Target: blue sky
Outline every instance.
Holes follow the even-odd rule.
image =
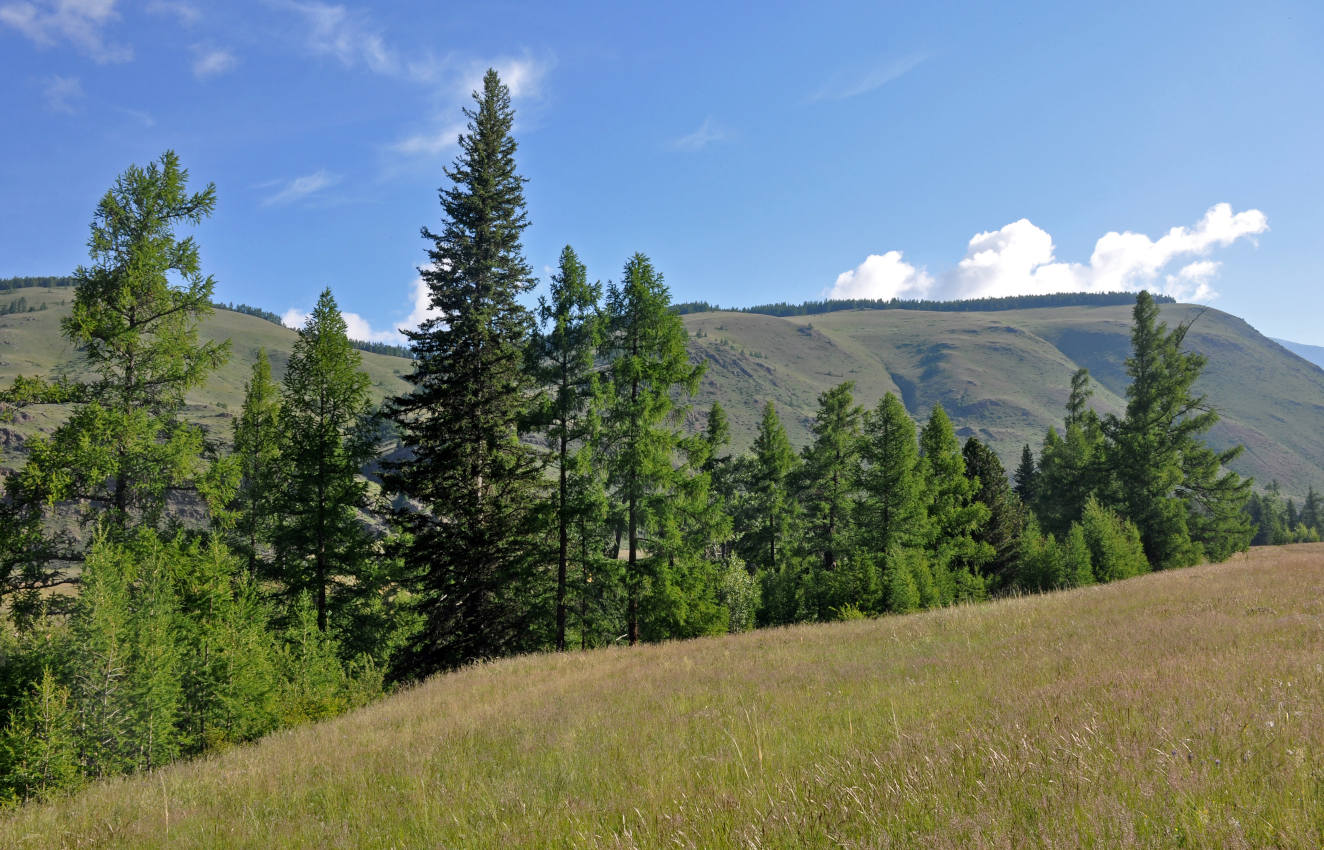
[[[595,278],[614,279],[630,253],[644,251],[665,275],[675,299],[737,305],[827,297],[947,297],[1079,289],[1152,288],[1211,303],[1275,336],[1324,345],[1320,234],[1324,231],[1324,5],[1316,2],[1198,3],[974,3],[666,4],[226,2],[183,0],[0,0],[0,219],[0,276],[67,273],[86,258],[87,227],[96,202],[123,168],[175,148],[197,183],[217,183],[218,212],[195,231],[220,300],[254,304],[296,318],[329,285],[360,337],[386,338],[418,316],[416,267],[425,258],[418,228],[439,223],[437,195],[470,92],[489,65],[499,69],[515,94],[520,168],[529,181],[526,255],[544,282],[564,243],[575,245]]]

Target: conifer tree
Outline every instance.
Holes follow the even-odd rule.
[[[355,601],[380,589],[365,580],[372,549],[371,537],[357,514],[367,507],[367,485],[360,475],[361,467],[375,455],[375,441],[370,419],[369,377],[362,371],[360,354],[347,339],[346,325],[329,290],[324,290],[294,345],[282,384],[283,397],[279,415],[281,472],[275,571],[286,595],[292,598],[308,592],[315,602],[319,629],[327,631],[333,607],[342,616],[335,626],[339,634],[354,636]]]
[[[977,598],[984,593],[978,570],[995,555],[990,544],[975,540],[975,531],[989,521],[989,509],[973,499],[979,484],[966,476],[964,460],[952,424],[941,404],[935,406],[919,437],[922,471],[928,498],[927,502],[933,567],[940,597],[944,604],[963,598]]]
[[[270,545],[275,524],[275,507],[280,469],[279,388],[272,379],[270,365],[265,349],[261,349],[253,366],[250,379],[245,386],[245,399],[239,416],[233,423],[234,454],[238,461],[240,478],[235,501],[236,524],[232,536],[235,550],[245,558],[250,575],[257,577],[259,562]]]
[[[443,215],[440,233],[424,228],[429,264],[420,270],[436,315],[407,333],[415,359],[413,371],[405,377],[413,389],[390,401],[389,412],[411,457],[388,468],[386,487],[404,498],[397,516],[424,623],[400,659],[396,675],[418,677],[470,661],[536,647],[551,628],[544,572],[534,556],[535,502],[543,485],[539,458],[520,438],[534,384],[524,361],[534,320],[518,299],[535,283],[519,241],[527,224],[522,177],[516,172],[511,95],[494,70],[488,70],[459,140],[459,153],[446,174],[449,184],[439,191]]]
[[[1016,555],[1017,541],[1025,523],[1025,508],[1011,487],[1001,462],[995,452],[972,435],[966,441],[962,450],[966,476],[979,485],[972,498],[989,509],[989,519],[972,534],[975,541],[989,544],[993,550],[993,557],[985,566],[984,571],[995,584],[1002,584],[1010,579]]]
[[[766,402],[753,445],[751,462],[747,468],[744,486],[749,494],[741,524],[747,529],[740,540],[740,552],[744,559],[757,570],[774,574],[787,564],[789,544],[793,542],[792,532],[795,504],[790,488],[790,481],[797,464],[797,459],[772,402]]]
[[[853,403],[853,382],[847,381],[820,394],[819,405],[812,428],[813,442],[804,449],[801,471],[801,502],[806,518],[805,543],[813,563],[810,572],[811,599],[808,604],[810,614],[820,620],[829,620],[833,608],[848,603],[853,604],[859,591],[855,578],[838,575],[840,563],[851,558],[855,541],[851,513],[857,495],[862,409]]]
[[[678,473],[676,453],[682,443],[678,427],[684,407],[677,408],[672,398],[679,391],[693,395],[704,368],[690,363],[686,349],[686,334],[679,316],[669,310],[670,296],[662,278],[645,255],[636,253],[625,265],[620,284],[609,286],[607,301],[608,333],[603,347],[609,361],[609,398],[604,414],[605,437],[608,453],[608,482],[623,510],[628,549],[625,573],[627,637],[632,646],[640,639],[640,601],[646,579],[665,587],[667,579],[658,572],[664,566],[659,556],[650,557],[647,565],[640,562],[640,541],[661,530]]]
[[[0,735],[0,799],[42,798],[54,792],[72,787],[80,781],[77,741],[75,734],[75,718],[68,688],[59,682],[49,667],[44,667],[40,676],[24,699],[10,712],[8,724]]]
[[[1169,331],[1165,323],[1158,321],[1159,309],[1148,292],[1139,293],[1133,313],[1132,352],[1125,365],[1132,382],[1126,390],[1127,405],[1124,417],[1109,416],[1105,429],[1110,441],[1109,465],[1117,480],[1118,501],[1125,516],[1137,525],[1150,564],[1157,569],[1193,564],[1203,557],[1221,559],[1247,545],[1251,535],[1243,510],[1251,482],[1224,469],[1242,450],[1241,445],[1219,453],[1205,446],[1198,437],[1218,421],[1218,415],[1192,387],[1207,361],[1203,355],[1181,350],[1190,322]]]
[[[1038,479],[1038,473],[1033,452],[1027,442],[1023,447],[1020,461],[1014,474],[1014,491],[1024,506],[1030,507],[1034,505],[1037,499]]]
[[[1055,535],[1064,535],[1072,523],[1079,521],[1085,502],[1089,497],[1106,494],[1108,474],[1104,435],[1099,417],[1086,405],[1092,393],[1087,370],[1082,368],[1073,374],[1064,423],[1064,433],[1061,437],[1051,428],[1046,435],[1038,467],[1033,506],[1044,530]]]
[[[163,527],[167,494],[185,489],[199,490],[211,505],[227,500],[228,469],[203,463],[204,442],[201,429],[180,420],[186,392],[198,386],[228,355],[229,343],[201,342],[196,325],[209,312],[214,281],[201,272],[198,248],[192,237],[179,238],[177,229],[208,217],[215,207],[215,186],[190,194],[187,173],[172,150],[146,167],[130,166],[99,202],[92,221],[89,248],[92,265],[77,268],[72,312],[61,324],[63,335],[84,360],[91,377],[83,382],[18,379],[0,398],[14,406],[49,403],[73,404],[72,412],[50,437],[30,440],[25,468],[7,482],[0,556],[0,592],[19,592],[18,611],[36,604],[39,589],[72,580],[58,566],[83,558],[79,540],[51,533],[44,522],[52,505],[78,499],[109,533],[120,534],[136,526]]]
[[[916,426],[897,397],[889,391],[879,402],[876,408],[864,415],[861,451],[864,467],[860,480],[862,495],[858,512],[862,543],[873,553],[883,556],[894,549],[923,547],[927,540],[926,492],[920,466]]]
[[[576,522],[572,497],[572,453],[591,436],[600,399],[595,359],[602,335],[600,310],[601,284],[588,282],[586,269],[569,245],[562,250],[558,274],[552,275],[549,296],[539,301],[538,317],[544,328],[535,335],[533,344],[538,382],[547,390],[540,413],[557,470],[558,486],[554,495],[558,545],[555,607],[556,611],[555,644],[558,651],[566,649],[569,567],[571,556],[571,531]]]

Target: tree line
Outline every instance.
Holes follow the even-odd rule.
[[[1074,377],[1062,432],[1051,428],[1037,457],[1027,446],[1013,483],[990,448],[973,438],[961,443],[940,405],[919,425],[893,394],[863,410],[848,381],[821,394],[809,445],[797,453],[769,403],[750,452],[733,454],[724,410],[691,408],[704,367],[689,360],[686,332],[661,274],[645,254],[633,254],[615,282],[596,283],[570,246],[534,310],[520,300],[536,284],[520,244],[527,220],[508,89],[488,71],[440,193],[441,225],[423,229],[431,318],[410,333],[409,389],[378,407],[331,291],[323,291],[276,383],[264,353],[255,362],[228,445],[181,419],[185,396],[228,357],[228,343],[202,341],[196,327],[212,306],[213,280],[202,272],[196,242],[176,232],[213,212],[214,186],[193,193],[174,153],[122,173],[93,216],[90,265],[77,269],[73,309],[61,330],[88,361],[86,380],[20,378],[0,396],[4,413],[40,403],[66,405],[69,415],[51,435],[29,440],[24,468],[6,479],[0,507],[0,588],[9,622],[0,639],[0,794],[16,800],[221,747],[362,703],[393,684],[511,653],[692,637],[782,624],[911,611],[1013,591],[1078,586],[1229,555],[1249,542],[1248,488],[1199,437],[1217,418],[1191,387],[1205,361],[1181,348],[1188,325],[1166,328],[1150,295],[1136,297],[1126,414],[1101,418],[1089,409],[1086,373]]]
[[[681,314],[728,310],[738,312],[781,317],[811,315],[848,310],[916,310],[946,312],[983,312],[1073,306],[1118,306],[1130,304],[1134,299],[1134,292],[1119,291],[1115,292],[1070,292],[1046,294],[997,296],[947,301],[916,299],[838,299],[807,301],[799,304],[780,302],[741,308],[723,308],[705,301],[678,302],[672,309]],[[1152,295],[1157,303],[1175,303],[1175,299],[1165,295]]]

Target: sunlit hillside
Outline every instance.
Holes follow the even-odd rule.
[[[339,719],[283,733],[198,762],[94,785],[75,796],[18,810],[0,821],[0,847],[93,848],[752,847],[1320,847],[1324,832],[1324,543],[1253,551],[1223,564],[1155,574],[1109,585],[901,617],[770,630],[723,638],[503,660],[440,677]]]

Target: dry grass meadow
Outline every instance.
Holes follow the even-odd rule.
[[[727,638],[500,661],[445,676],[334,721],[273,735],[257,744],[137,777],[98,784],[68,798],[20,809],[0,819],[0,847],[262,848],[693,847],[1324,847],[1324,543],[1253,551],[1224,564],[1151,575],[1111,585],[901,617],[773,630]]]

